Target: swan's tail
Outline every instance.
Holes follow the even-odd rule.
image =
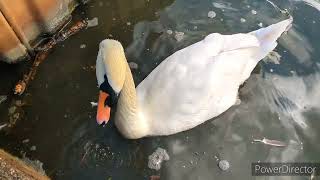
[[[269,43],[276,42],[276,41],[281,35],[283,33],[289,30],[292,24],[293,19],[290,15],[290,18],[286,20],[276,23],[264,28],[259,29],[250,33],[256,36],[260,42],[261,43]]]
[[[282,34],[290,29],[293,19],[290,15],[290,18],[264,28],[259,29],[255,31],[248,33],[255,36],[258,40],[260,44],[260,50],[257,55],[256,53],[256,58],[258,61],[262,59],[277,46],[277,40]]]

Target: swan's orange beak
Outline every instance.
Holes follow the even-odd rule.
[[[107,105],[105,105],[105,102],[107,98],[109,95],[109,94],[102,91],[100,91],[99,94],[98,106],[97,111],[97,122],[99,125],[104,124],[105,124],[109,121],[111,108]]]

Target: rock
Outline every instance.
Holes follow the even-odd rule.
[[[160,148],[156,148],[158,149],[148,157],[149,161],[148,163],[148,167],[151,169],[160,170],[162,162],[165,161],[169,160],[170,158],[165,149]]]
[[[220,161],[219,161],[218,165],[221,170],[226,171],[230,168],[230,165],[228,161],[226,160],[222,160]]]
[[[96,17],[92,18],[94,19],[88,20],[87,21],[88,24],[87,25],[88,28],[98,26],[98,18]]]
[[[208,18],[212,18],[216,17],[216,13],[213,11],[209,11],[208,14]]]

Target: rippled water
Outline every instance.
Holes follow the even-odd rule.
[[[2,131],[0,138],[0,146],[12,153],[21,157],[24,153],[29,159],[40,159],[47,174],[54,179],[148,179],[152,175],[160,175],[162,179],[182,180],[207,179],[306,179],[308,177],[283,177],[255,178],[251,176],[251,163],[259,161],[306,162],[320,162],[320,147],[319,138],[320,118],[319,68],[320,50],[319,35],[320,21],[319,2],[315,0],[283,0],[272,2],[283,9],[287,9],[294,18],[293,26],[287,34],[282,36],[275,51],[279,54],[280,62],[271,61],[275,56],[267,58],[258,64],[251,76],[240,90],[241,104],[231,108],[220,116],[188,131],[167,137],[155,137],[136,140],[127,140],[121,137],[112,122],[105,128],[97,127],[95,120],[95,110],[89,102],[97,100],[97,90],[94,68],[99,42],[105,38],[112,37],[122,42],[125,47],[128,61],[138,63],[138,68],[133,73],[136,84],[142,81],[161,61],[174,52],[201,39],[210,33],[215,32],[226,34],[251,31],[286,18],[286,16],[277,10],[270,1],[260,0],[230,0],[226,1],[192,0],[122,0],[108,1],[96,0],[76,11],[76,17],[98,18],[99,25],[88,29],[72,37],[57,47],[40,67],[36,79],[32,82],[25,97],[15,97],[11,95],[11,89],[23,70],[25,64],[13,65],[1,64],[0,69],[1,82],[0,95],[9,95],[8,99],[0,105],[0,122],[4,123],[10,119],[8,108],[14,106],[21,116],[14,127],[7,131]],[[148,157],[159,147],[166,149],[171,159],[164,163],[160,171],[155,171],[148,168]],[[289,145],[283,148],[274,147],[252,142],[253,138],[264,138],[283,141]],[[223,173],[218,167],[216,158],[229,160],[231,170]],[[216,17],[208,18],[208,11],[215,11]],[[180,32],[184,32],[180,39],[174,36]],[[20,100],[24,106],[13,105]]]

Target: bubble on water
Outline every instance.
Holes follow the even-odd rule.
[[[173,31],[169,29],[165,32],[168,32],[166,33],[170,35],[173,34]]]
[[[160,170],[162,162],[165,161],[169,160],[170,158],[165,149],[160,148],[156,148],[158,149],[148,157],[149,161],[148,163],[148,167],[151,169]]]
[[[184,36],[184,32],[180,32],[176,31],[175,34],[175,38],[179,43],[182,39],[183,41]]]
[[[226,160],[223,160],[219,161],[218,165],[221,170],[225,171],[229,169],[230,167],[230,165],[228,161]]]
[[[208,13],[208,17],[211,18],[212,18],[216,17],[216,13],[213,11],[209,11]]]
[[[242,18],[240,18],[240,22],[242,23],[246,22],[246,19]]]
[[[87,27],[90,28],[88,27],[93,27],[98,26],[98,18],[96,17],[92,18],[94,19],[88,20],[87,21]]]
[[[251,13],[254,15],[258,14],[257,13],[257,11],[253,10],[251,10]]]

